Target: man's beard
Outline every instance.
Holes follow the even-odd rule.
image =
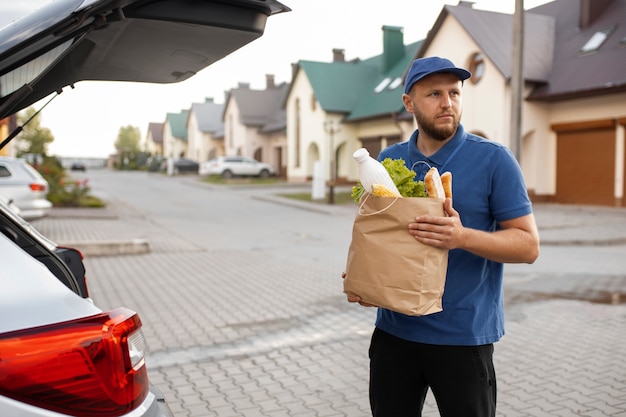
[[[434,139],[440,141],[445,141],[456,133],[459,125],[460,116],[458,117],[453,114],[454,121],[453,126],[449,127],[437,127],[434,123],[427,119],[419,112],[415,112],[415,116],[418,126],[419,130]]]

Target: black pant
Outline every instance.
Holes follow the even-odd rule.
[[[370,404],[374,417],[420,417],[429,386],[432,391],[442,417],[494,417],[496,406],[496,378],[492,359],[493,355],[493,345],[469,346],[451,346],[433,345],[411,342],[393,336],[375,328],[370,347]]]

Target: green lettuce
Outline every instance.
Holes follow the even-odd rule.
[[[387,158],[382,161],[382,165],[386,168],[398,190],[403,197],[427,197],[423,181],[416,181],[414,180],[416,173],[406,167],[404,159],[395,159]],[[354,187],[353,185],[351,195],[355,202],[358,202],[361,198],[365,191],[363,186],[359,181]]]

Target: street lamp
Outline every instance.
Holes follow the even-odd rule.
[[[326,132],[329,136],[330,168],[329,192],[329,196],[328,203],[333,205],[335,201],[334,196],[334,188],[337,176],[336,160],[336,156],[334,146],[334,135],[340,131],[340,127],[339,124],[335,125],[335,121],[330,119],[326,119],[324,123],[324,128]]]

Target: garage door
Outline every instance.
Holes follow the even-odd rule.
[[[602,129],[575,131],[562,131],[557,133],[557,176],[556,201],[560,203],[574,204],[615,205],[614,191],[615,171],[615,127]]]

